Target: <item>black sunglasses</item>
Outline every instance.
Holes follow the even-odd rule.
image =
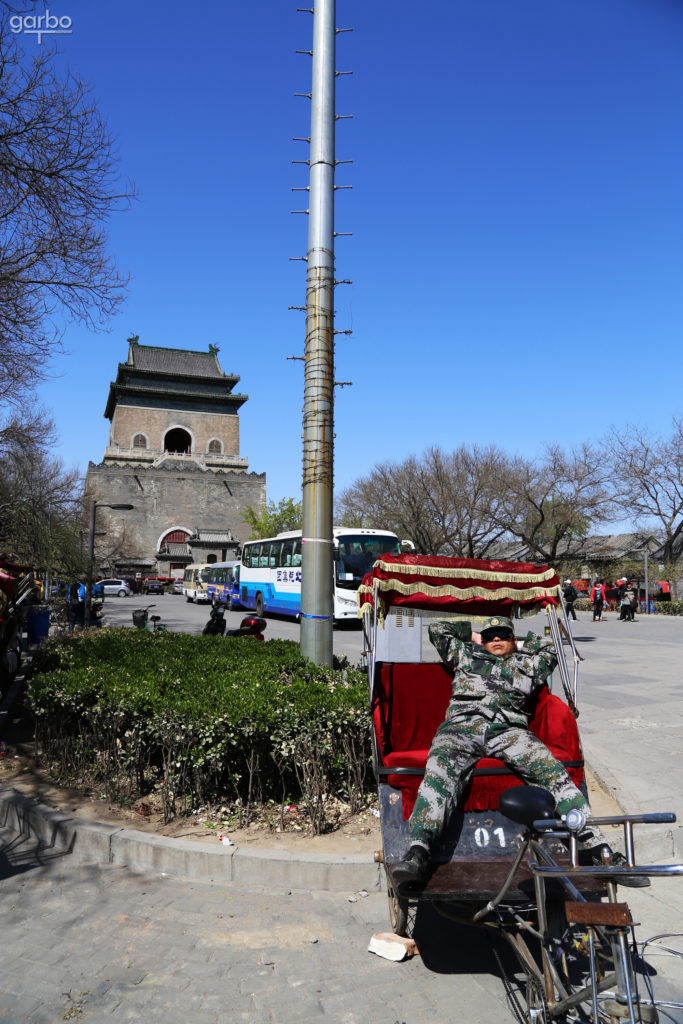
[[[512,640],[514,635],[509,629],[501,628],[503,629],[494,629],[485,631],[481,634],[482,642],[487,643],[495,639],[508,640]]]

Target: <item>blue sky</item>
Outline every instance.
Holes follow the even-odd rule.
[[[338,36],[337,68],[355,73],[338,79],[337,110],[355,117],[337,122],[337,158],[355,161],[338,169],[337,183],[354,187],[337,193],[336,230],[354,232],[336,241],[337,276],[354,282],[337,290],[337,329],[355,332],[337,339],[336,379],[355,383],[337,392],[335,481],[339,491],[380,461],[405,458],[431,445],[494,444],[533,457],[548,440],[569,446],[630,421],[667,431],[672,414],[680,414],[683,241],[683,5],[675,0],[439,0],[420,5],[402,0],[337,0],[337,25],[355,30]],[[117,139],[121,171],[137,183],[141,200],[110,222],[111,250],[132,279],[127,302],[104,335],[69,326],[64,339],[69,353],[54,362],[55,378],[39,391],[57,422],[63,461],[85,468],[102,457],[109,429],[103,414],[109,386],[133,332],[142,343],[202,349],[217,343],[223,370],[241,375],[239,389],[250,396],[241,413],[241,449],[254,471],[267,473],[269,501],[300,494],[303,364],[286,358],[303,352],[304,315],[286,308],[304,303],[305,265],[288,259],[306,254],[307,218],[289,213],[306,202],[289,188],[306,184],[306,146],[291,137],[308,135],[309,102],[292,94],[310,91],[310,57],[293,52],[311,47],[312,16],[296,12],[297,2],[203,3],[56,0],[49,11],[72,19],[72,34],[60,37],[61,59],[89,83]]]

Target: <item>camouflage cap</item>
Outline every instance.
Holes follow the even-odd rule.
[[[492,629],[505,629],[514,635],[514,629],[512,621],[508,618],[498,616],[494,616],[487,619],[482,622],[480,630],[480,636]]]

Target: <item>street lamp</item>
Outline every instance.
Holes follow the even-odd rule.
[[[90,506],[88,545],[88,572],[86,586],[86,592],[84,624],[87,629],[90,623],[90,608],[92,588],[92,582],[94,555],[95,522],[96,512],[97,508],[105,507],[114,510],[134,510],[134,505],[125,503],[105,503],[92,500]]]

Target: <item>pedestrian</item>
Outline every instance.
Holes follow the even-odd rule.
[[[602,621],[602,614],[604,605],[606,598],[606,594],[604,584],[602,580],[596,580],[592,588],[590,598],[593,609],[593,621]]]
[[[568,617],[571,615],[576,622],[577,618],[574,606],[575,602],[578,598],[578,591],[570,579],[566,579],[564,584],[563,591],[563,595]]]
[[[630,581],[624,580],[623,590],[621,591],[620,604],[620,619],[627,621],[634,621],[638,598],[635,587]]]
[[[526,783],[542,786],[556,798],[558,817],[575,808],[590,816],[590,806],[563,766],[543,743],[529,731],[531,699],[552,672],[558,660],[552,640],[529,632],[523,641],[516,640],[511,619],[494,617],[485,620],[480,633],[473,632],[470,621],[439,621],[429,626],[429,637],[453,677],[452,694],[444,722],[440,725],[431,744],[425,772],[410,819],[410,846],[407,856],[393,868],[393,877],[399,885],[424,881],[429,873],[431,848],[441,835],[480,757],[498,758],[520,775]],[[583,855],[591,864],[603,864],[603,854],[609,854],[616,866],[627,864],[623,854],[611,852],[597,826],[585,827],[579,838]],[[624,879],[624,884],[649,885],[648,878],[639,877],[637,881]]]
[[[69,623],[68,628],[70,632],[76,627],[83,629],[85,622],[86,575],[81,574],[70,586],[67,594],[67,598],[69,610]]]

